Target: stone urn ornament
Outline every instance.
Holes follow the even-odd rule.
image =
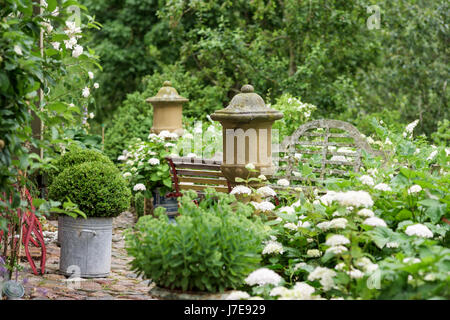
[[[164,130],[175,133],[181,136],[183,132],[182,125],[182,104],[190,100],[179,95],[176,89],[172,87],[171,81],[165,81],[156,95],[147,99],[146,102],[150,103],[154,106],[153,113],[153,125],[150,132],[157,134]]]
[[[233,185],[241,184],[235,181],[237,177],[241,178],[245,180],[252,177],[257,177],[261,174],[270,177],[274,172],[274,168],[272,162],[272,126],[275,121],[280,119],[284,116],[280,111],[274,110],[267,106],[261,96],[254,92],[253,86],[246,84],[241,89],[241,93],[234,96],[230,103],[225,109],[219,110],[211,115],[211,119],[221,122],[222,127],[223,143],[223,162],[221,166],[221,170],[226,179]],[[249,171],[245,166],[249,163],[254,164],[256,170]]]

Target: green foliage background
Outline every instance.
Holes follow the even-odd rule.
[[[201,118],[215,110],[227,105],[243,84],[250,82],[269,104],[283,93],[289,93],[319,107],[314,117],[336,118],[349,121],[368,129],[367,120],[370,113],[390,124],[411,122],[417,118],[421,120],[417,132],[430,134],[436,130],[438,119],[448,118],[448,45],[448,2],[442,0],[356,1],[240,0],[217,1],[177,0],[132,0],[122,1],[100,0],[83,0],[104,28],[95,34],[92,45],[100,55],[104,71],[99,77],[102,84],[98,94],[103,110],[102,121],[114,123],[113,110],[128,103],[129,99],[121,103],[126,94],[137,90],[143,98],[154,95],[164,80],[171,79],[181,94],[190,98],[191,102],[184,109],[186,115]],[[373,13],[366,10],[371,4],[380,7],[381,29],[368,29],[367,20]]]

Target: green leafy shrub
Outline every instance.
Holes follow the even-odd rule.
[[[152,106],[145,102],[146,97],[143,93],[135,92],[135,93],[127,95],[127,99],[123,102],[122,106],[117,109],[112,119],[105,127],[105,152],[111,160],[116,161],[117,158],[128,145],[133,138],[146,139],[152,126]]]
[[[95,162],[85,162],[80,164],[71,166],[67,168],[55,178],[49,189],[49,198],[59,201],[64,201],[67,197],[72,201],[78,205],[80,209],[89,217],[113,217],[118,215],[125,210],[129,208],[130,202],[131,194],[126,182],[121,175],[118,169],[113,165],[109,163]]]
[[[436,132],[432,133],[431,136],[434,142],[438,144],[448,145],[448,144],[450,140],[450,121],[447,119],[443,119],[443,121],[438,121],[438,126]]]
[[[57,176],[67,168],[76,165],[86,162],[101,162],[107,164],[114,165],[112,161],[106,156],[100,152],[93,149],[83,149],[75,145],[71,150],[60,157],[54,160],[52,164],[56,168],[49,170],[49,183],[50,185]]]
[[[293,134],[296,129],[302,124],[306,123],[311,117],[311,113],[315,111],[318,108],[312,104],[304,103],[298,98],[294,97],[290,94],[284,94],[276,100],[276,103],[272,107],[273,109],[281,111],[283,114],[283,118],[275,122],[274,129],[279,130],[280,136],[282,138],[288,135]]]
[[[139,219],[134,230],[128,230],[126,235],[127,249],[129,254],[134,257],[132,264],[133,269],[151,279],[159,286],[172,289],[195,290],[214,292],[241,286],[245,277],[258,266],[260,260],[261,242],[265,234],[262,223],[257,219],[253,221],[249,219],[252,209],[236,201],[233,195],[221,194],[209,189],[206,193],[205,199],[198,206],[191,200],[196,196],[196,192],[189,192],[182,198],[179,211],[180,216],[176,218],[176,223],[171,223],[166,215],[162,214],[157,218],[150,216],[145,216]]]
[[[145,198],[142,192],[137,192],[134,197],[134,203],[136,215],[139,217],[144,216],[145,212],[144,211],[144,204]]]

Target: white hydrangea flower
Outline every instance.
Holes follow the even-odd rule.
[[[330,252],[337,255],[347,251],[349,250],[345,247],[341,245],[336,245],[338,246],[333,246],[327,249],[325,252],[328,253]]]
[[[225,300],[242,300],[249,299],[250,297],[250,296],[247,292],[235,290],[236,291],[233,291],[227,296]]]
[[[301,268],[305,267],[307,264],[305,262],[302,262],[295,264],[293,270],[296,271]]]
[[[291,207],[287,206],[283,206],[285,207],[281,207],[279,210],[279,212],[288,214],[292,214],[295,213],[295,209]]]
[[[427,158],[428,161],[433,159],[437,154],[438,151],[436,150],[432,151],[431,153]]]
[[[89,70],[88,75],[89,79],[93,79],[94,77],[94,73],[90,71]]]
[[[148,136],[148,140],[155,140],[159,138],[158,135],[157,135],[154,133],[150,133]]]
[[[146,188],[144,184],[136,184],[133,188],[134,191],[146,191]]]
[[[199,127],[194,128],[194,133],[199,134],[201,134],[203,131],[201,126]]]
[[[359,216],[366,217],[374,217],[374,212],[372,210],[365,208],[362,209],[357,212],[357,213]]]
[[[264,175],[262,174],[258,176],[258,180],[259,179],[262,181],[266,181],[267,179],[268,178]]]
[[[313,295],[314,291],[315,293],[315,288],[304,282],[297,282],[292,289],[288,289],[284,290],[280,289],[274,293],[282,293],[278,295],[281,297],[277,300],[322,300],[322,298],[318,295]]]
[[[137,172],[137,168],[136,167],[132,167],[130,170],[130,171],[135,172]]]
[[[399,243],[397,242],[388,242],[387,244],[386,242],[386,247],[389,248],[397,248],[399,247]]]
[[[130,177],[132,174],[129,172],[125,172],[123,175],[124,178]]]
[[[322,254],[320,250],[316,249],[311,249],[307,250],[307,253],[306,253],[308,257],[320,257]]]
[[[134,165],[134,161],[130,160],[129,159],[126,163],[127,165],[132,166]]]
[[[301,203],[300,200],[298,200],[292,204],[291,207],[294,208],[300,207]]]
[[[377,269],[378,269],[378,265],[373,263],[372,262],[369,258],[365,257],[362,257],[356,261],[355,265],[361,268],[367,273],[369,273]]]
[[[372,177],[368,175],[364,175],[360,177],[359,176],[359,181],[360,179],[361,183],[372,186],[374,185],[374,181]]]
[[[330,223],[329,221],[325,221],[320,223],[319,224],[318,222],[317,227],[320,229],[324,231],[328,230],[330,227]]]
[[[286,179],[280,179],[277,181],[277,185],[285,187],[289,186],[289,181]]]
[[[298,222],[298,227],[307,228],[309,228],[311,226],[310,222],[306,221],[305,222],[299,221]]]
[[[230,193],[231,194],[245,194],[250,195],[251,193],[251,189],[247,187],[242,185],[237,185],[239,186],[235,186]]]
[[[116,159],[119,161],[124,161],[128,158],[126,156],[122,155],[121,155]]]
[[[422,191],[422,189],[420,185],[414,184],[416,185],[411,186],[408,190],[408,194],[418,193],[418,192]]]
[[[427,281],[431,281],[431,282],[436,280],[436,275],[432,273],[429,273],[425,275],[424,280]]]
[[[334,268],[335,269],[339,271],[345,270],[343,269],[346,267],[345,263],[341,262],[337,264]]]
[[[387,226],[386,222],[382,219],[377,217],[370,217],[366,219],[365,219],[363,223],[363,224],[375,227],[381,226],[382,227],[387,227]]]
[[[375,190],[386,191],[392,191],[392,190],[389,185],[388,185],[384,183],[380,183],[375,186],[374,187]]]
[[[249,170],[255,170],[255,165],[253,163],[249,163],[245,165],[245,168]]]
[[[88,87],[84,87],[86,88],[83,88],[82,92],[82,96],[85,98],[89,97],[90,93],[90,89]]]
[[[160,164],[160,160],[156,158],[150,158],[148,161],[149,164],[152,165],[158,165]]]
[[[411,225],[406,228],[405,233],[410,236],[415,236],[427,238],[432,238],[433,236],[433,234],[431,230],[426,226],[422,224],[418,223],[418,224]]]
[[[316,267],[308,276],[308,281],[320,280],[320,284],[322,285],[324,291],[327,291],[335,287],[334,283],[333,278],[336,274],[337,273],[333,270],[329,269],[325,267]]]
[[[279,287],[276,287],[271,290],[269,295],[272,296],[280,296],[285,294],[290,290],[286,288],[281,286],[277,286]]]
[[[89,118],[92,119],[96,116],[95,115],[92,111],[90,114],[89,112]]]
[[[328,206],[334,201],[338,201],[341,205],[346,206],[361,207],[361,206],[365,207],[369,207],[373,206],[373,201],[369,193],[362,191],[353,191],[341,192],[329,191],[319,199],[323,204]]]
[[[268,201],[264,201],[259,203],[257,202],[251,202],[251,203],[255,208],[255,209],[259,210],[263,212],[271,212],[274,208],[275,210],[275,205]]]
[[[293,223],[289,222],[289,223],[284,224],[284,228],[289,229],[295,231],[297,230],[297,225]]]
[[[93,86],[96,90],[97,89],[99,88],[99,85],[96,81]]]
[[[331,219],[329,226],[329,228],[341,229],[345,229],[347,225],[348,222],[347,219],[343,218],[336,218],[332,220]]]
[[[350,277],[350,278],[354,279],[358,279],[363,277],[364,275],[364,273],[357,269],[353,269],[347,272],[347,273]]]
[[[171,137],[170,136],[170,132],[167,130],[162,130],[158,135],[159,137],[163,139]]]
[[[270,187],[269,186],[265,186],[257,189],[256,192],[264,197],[272,197],[276,196],[277,193]]]
[[[281,243],[278,242],[273,240],[268,240],[270,241],[267,241],[264,248],[262,252],[263,255],[268,254],[282,254],[284,251],[284,249]]]
[[[389,138],[390,137],[387,137],[384,144],[388,145],[392,145],[392,143]]]
[[[409,263],[416,264],[414,263],[419,263],[422,261],[418,258],[408,257],[409,258],[404,258],[403,261],[403,263]]]
[[[275,272],[269,269],[265,268],[261,268],[256,270],[249,274],[249,276],[244,280],[246,284],[251,285],[249,286],[257,285],[261,286],[263,285],[270,284],[276,286],[280,284],[282,280],[282,278]]]
[[[345,245],[350,243],[350,240],[344,236],[342,235],[336,234],[338,235],[333,235],[328,238],[325,243],[328,246],[332,246]]]

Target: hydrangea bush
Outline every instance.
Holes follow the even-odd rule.
[[[297,195],[294,201],[282,196],[280,206],[266,205],[264,201],[253,205],[256,214],[260,205],[269,213],[275,214],[276,219],[268,219],[266,223],[272,230],[270,236],[264,240],[262,253],[263,261],[261,268],[248,275],[244,292],[238,291],[230,295],[230,299],[444,299],[450,298],[449,199],[449,148],[428,145],[423,137],[412,137],[417,120],[407,126],[403,133],[390,133],[380,122],[373,122],[378,134],[379,147],[388,155],[385,159],[365,157],[361,173],[350,173],[348,179],[335,179],[327,181],[326,188],[292,189]],[[247,193],[256,191],[249,188]],[[243,190],[241,185],[236,192]]]
[[[174,133],[163,131],[158,135],[151,133],[148,137],[148,141],[143,141],[137,138],[134,143],[124,150],[122,155],[118,157],[118,161],[122,161],[121,168],[123,177],[129,182],[134,192],[143,192],[147,198],[151,198],[151,192],[158,188],[161,195],[172,189],[172,181],[170,175],[170,168],[165,158],[171,154],[171,149],[175,146],[174,141],[178,136]]]

